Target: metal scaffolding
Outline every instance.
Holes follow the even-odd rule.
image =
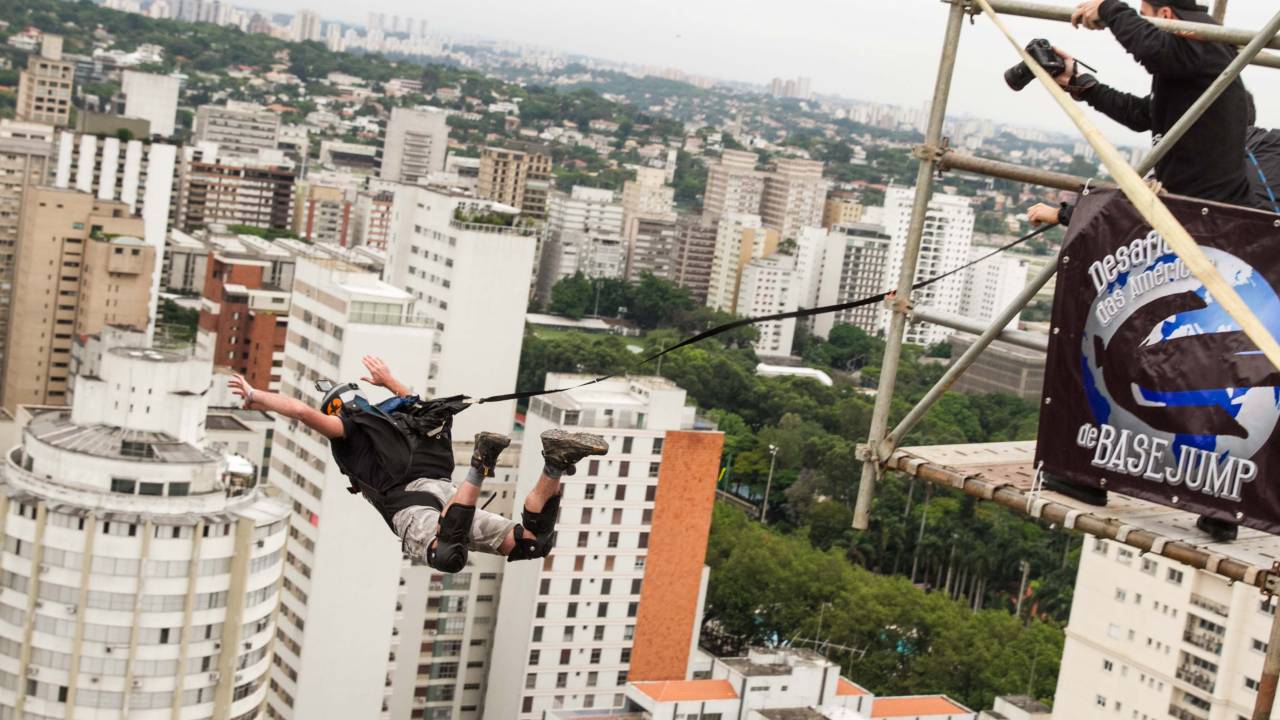
[[[1098,155],[1115,182],[1091,184],[1093,188],[1118,187],[1274,365],[1280,368],[1280,344],[1219,274],[1197,244],[1142,179],[1250,64],[1280,68],[1280,54],[1263,52],[1267,49],[1280,49],[1280,12],[1257,32],[1189,22],[1148,18],[1157,27],[1197,41],[1228,43],[1242,47],[1237,58],[1205,92],[1135,170],[1046,72],[1031,58],[1003,24],[1000,14],[1063,22],[1069,21],[1074,7],[1015,0],[941,0],[948,5],[948,17],[924,143],[915,150],[919,167],[903,262],[888,309],[892,310],[868,441],[858,447],[862,468],[853,523],[854,529],[867,530],[877,480],[885,469],[899,470],[1026,513],[1157,554],[1217,574],[1233,582],[1245,582],[1268,594],[1280,590],[1280,567],[1261,568],[1217,553],[1208,553],[1158,528],[1141,528],[1056,501],[1040,500],[1038,491],[1026,492],[1007,483],[988,482],[976,475],[921,460],[919,452],[899,448],[902,441],[927,412],[997,338],[1041,350],[1046,342],[1005,328],[1054,275],[1058,266],[1056,256],[986,328],[937,310],[911,308],[910,299],[935,177],[942,171],[955,170],[1077,192],[1091,185],[1086,178],[965,155],[948,148],[942,134],[965,16],[984,14],[1000,30]],[[974,344],[955,360],[936,384],[891,431],[888,424],[907,323],[915,319],[977,334]],[[1280,678],[1280,612],[1274,622],[1252,720],[1269,720]],[[1225,16],[1228,0],[1215,0],[1212,13],[1220,22]]]

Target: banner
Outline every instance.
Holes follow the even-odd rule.
[[[1280,372],[1259,352],[1164,241],[1119,191],[1096,191],[1083,198],[1074,215],[1059,264],[1036,455],[1049,477],[1115,492],[1280,534]],[[1170,209],[1273,335],[1280,336],[1280,229],[1273,214],[1166,196]]]

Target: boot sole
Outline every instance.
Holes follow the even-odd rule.
[[[608,453],[609,446],[602,436],[583,432],[572,433],[558,429],[551,429],[543,432],[540,436],[545,450],[548,442],[558,445],[584,451],[586,455],[603,455]]]

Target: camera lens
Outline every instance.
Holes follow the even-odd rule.
[[[1008,86],[1015,91],[1021,91],[1035,78],[1033,73],[1023,62],[1007,70],[1004,74],[1004,78]]]

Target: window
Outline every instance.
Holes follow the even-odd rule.
[[[567,680],[568,676],[567,672],[561,672],[557,673],[555,687],[558,688],[567,688]]]
[[[533,628],[532,638],[532,642],[541,642],[543,637],[543,626],[537,626]]]
[[[536,649],[530,651],[529,660],[529,666],[535,666],[539,664],[540,656],[540,650]]]
[[[653,441],[652,454],[656,455],[660,455],[663,449],[664,439],[662,438],[655,438]]]
[[[1157,564],[1153,559],[1143,557],[1141,565],[1141,569],[1143,572],[1153,576],[1156,574]]]
[[[163,495],[164,485],[163,483],[146,482],[141,482],[139,488],[139,494],[151,496],[159,496]]]
[[[574,626],[569,625],[564,627],[563,632],[563,642],[572,642],[574,639]]]
[[[619,477],[629,477],[630,461],[621,461],[619,464]]]
[[[1103,670],[1107,672],[1111,672],[1114,667],[1112,660],[1103,660]]]
[[[1252,639],[1251,644],[1252,650],[1263,653],[1266,653],[1268,647],[1268,643],[1257,639]]]
[[[623,440],[622,448],[621,452],[624,454],[631,454],[633,447],[633,437],[625,437]]]
[[[566,425],[577,425],[579,422],[580,412],[575,410],[571,410],[564,413],[563,424]]]
[[[647,532],[642,532],[639,536],[639,542],[638,547],[642,549],[648,548],[649,538],[650,534]]]
[[[638,602],[632,602],[628,604],[627,617],[636,617],[638,608]]]
[[[648,476],[650,478],[657,478],[659,475],[660,463],[654,462],[649,463]]]
[[[581,587],[582,579],[571,579],[570,594],[573,595],[581,595]]]
[[[589,662],[594,665],[599,664],[601,659],[601,649],[597,648],[593,648],[590,653],[590,658]]]
[[[1093,547],[1094,552],[1105,556],[1107,553],[1107,541],[1100,538],[1094,538]]]
[[[540,581],[540,594],[545,595],[550,594],[550,579],[545,578]]]
[[[618,547],[619,537],[619,532],[610,532],[608,536],[608,542],[607,546],[610,548],[614,548]]]
[[[599,474],[599,460],[589,460],[587,475],[593,477]],[[592,499],[594,495],[594,486],[589,486],[591,494],[587,495],[587,499]]]
[[[537,603],[535,616],[538,618],[545,618],[546,612],[546,603],[544,602]]]
[[[1124,602],[1127,598],[1127,593],[1124,589],[1116,588],[1115,593],[1115,599],[1120,602]]]
[[[566,617],[571,618],[577,618],[577,610],[578,602],[571,602],[567,604]]]
[[[601,583],[600,594],[607,595],[611,592],[612,579],[604,579]]]
[[[111,485],[111,491],[117,493],[130,494],[134,494],[136,485],[136,481],[132,479],[112,478]]]
[[[645,494],[645,502],[654,502],[656,495],[656,485],[651,485],[646,487]]]
[[[601,625],[596,625],[594,632],[594,641],[603,641],[605,633],[605,626]]]
[[[1259,687],[1259,682],[1252,678],[1244,677],[1244,686],[1249,690],[1256,692]]]
[[[580,531],[578,534],[577,543],[577,547],[583,548],[587,547],[589,535],[588,531]]]
[[[1106,698],[1101,695],[1097,695],[1095,699],[1095,704],[1100,707],[1105,708],[1107,704]]]
[[[642,578],[637,578],[632,580],[630,594],[635,595],[639,595],[641,591],[642,583]]]
[[[596,486],[593,484],[586,484],[584,492],[584,499],[591,500],[595,498],[595,492]]]
[[[603,618],[607,617],[608,607],[609,604],[606,602],[602,602],[598,604],[597,611],[597,618]]]
[[[562,649],[560,655],[560,665],[569,665],[571,658],[571,649]]]
[[[1183,572],[1169,567],[1167,576],[1167,580],[1172,583],[1181,585],[1183,579]]]
[[[622,663],[629,663],[631,658],[631,648],[625,648],[621,650],[620,661]]]
[[[626,493],[626,487],[620,483],[616,488],[615,497],[615,501],[624,501]]]
[[[169,496],[185,496],[189,495],[190,486],[190,482],[173,482],[169,484]]]
[[[532,673],[528,673],[526,676],[525,689],[534,689],[536,684],[536,674]]]

